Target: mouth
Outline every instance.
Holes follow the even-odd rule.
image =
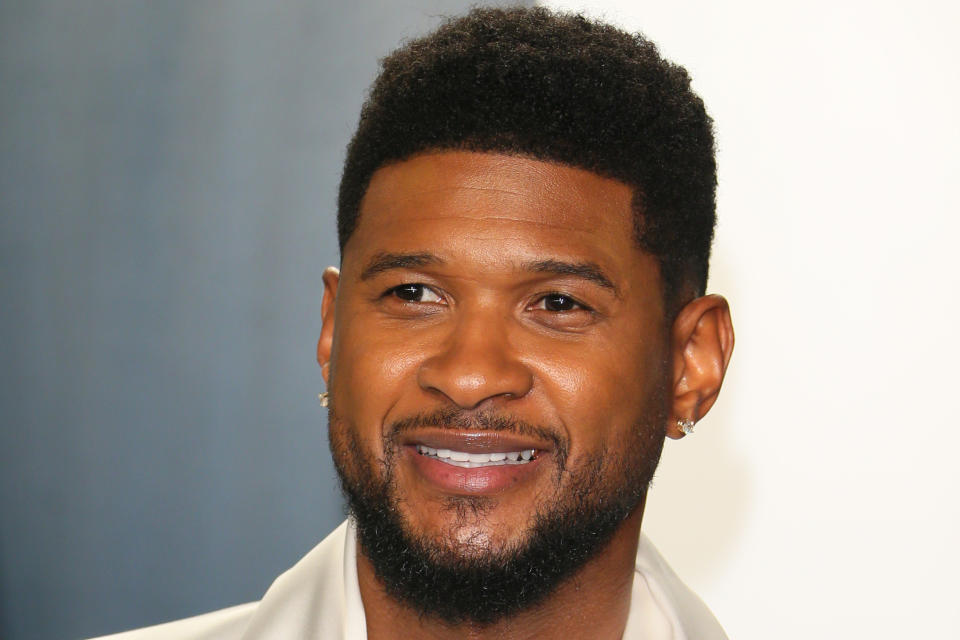
[[[417,444],[416,449],[418,454],[424,456],[435,459],[443,463],[462,468],[477,468],[510,465],[519,465],[528,464],[537,458],[537,449],[525,449],[513,451],[484,452],[480,453],[461,451],[445,448],[436,448],[421,444]]]
[[[553,453],[552,442],[534,436],[492,431],[467,431],[438,428],[425,428],[403,434],[398,443],[415,476],[441,494],[478,495],[491,495],[534,482],[549,468],[546,464]]]

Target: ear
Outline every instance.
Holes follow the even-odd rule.
[[[684,434],[677,423],[679,419],[698,421],[709,411],[718,396],[734,346],[734,336],[728,303],[721,295],[710,295],[694,299],[682,309],[675,320],[672,331],[673,381],[672,415],[667,428],[667,435],[673,438],[681,438]]]
[[[334,331],[335,304],[340,275],[339,270],[332,266],[325,269],[323,275],[324,291],[321,305],[322,327],[317,347],[317,360],[320,365],[325,383],[329,384],[330,364]]]

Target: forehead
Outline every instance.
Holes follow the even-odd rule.
[[[381,168],[373,175],[360,207],[358,224],[344,251],[345,264],[350,253],[368,254],[386,250],[418,250],[424,248],[416,245],[447,246],[456,250],[456,243],[473,243],[505,258],[530,259],[543,252],[555,253],[582,252],[598,254],[593,258],[630,259],[641,253],[634,240],[631,186],[581,169],[523,157],[489,153],[451,151],[425,154]]]

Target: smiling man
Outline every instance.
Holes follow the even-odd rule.
[[[130,635],[139,638],[564,638],[694,640],[726,638],[707,608],[679,581],[640,530],[646,493],[666,437],[682,438],[710,408],[719,391],[734,343],[728,308],[721,296],[703,296],[714,223],[716,173],[711,123],[684,70],[662,59],[652,43],[606,25],[541,9],[476,10],[385,58],[347,153],[337,214],[342,267],[324,272],[323,326],[316,354],[327,386],[331,446],[351,518],[274,584],[261,601]]]
[[[354,520],[343,535],[358,538],[357,577],[368,637],[693,638],[724,637],[710,613],[684,589],[645,540],[638,545],[645,494],[666,436],[680,437],[710,408],[720,387],[733,342],[727,304],[718,296],[702,297],[714,220],[715,166],[710,122],[684,71],[662,60],[651,43],[606,26],[539,10],[477,11],[388,57],[363,112],[344,170],[339,213],[342,270],[327,270],[318,359],[329,385],[330,444]]]

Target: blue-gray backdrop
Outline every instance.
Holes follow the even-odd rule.
[[[378,59],[401,41],[466,8],[467,1],[345,2],[6,0],[0,4],[0,283],[0,637],[7,640],[85,637],[189,615],[257,598],[273,579],[341,521],[342,510],[326,445],[326,424],[315,397],[323,384],[314,358],[323,267],[337,262],[334,222],[335,191],[344,150]]]

